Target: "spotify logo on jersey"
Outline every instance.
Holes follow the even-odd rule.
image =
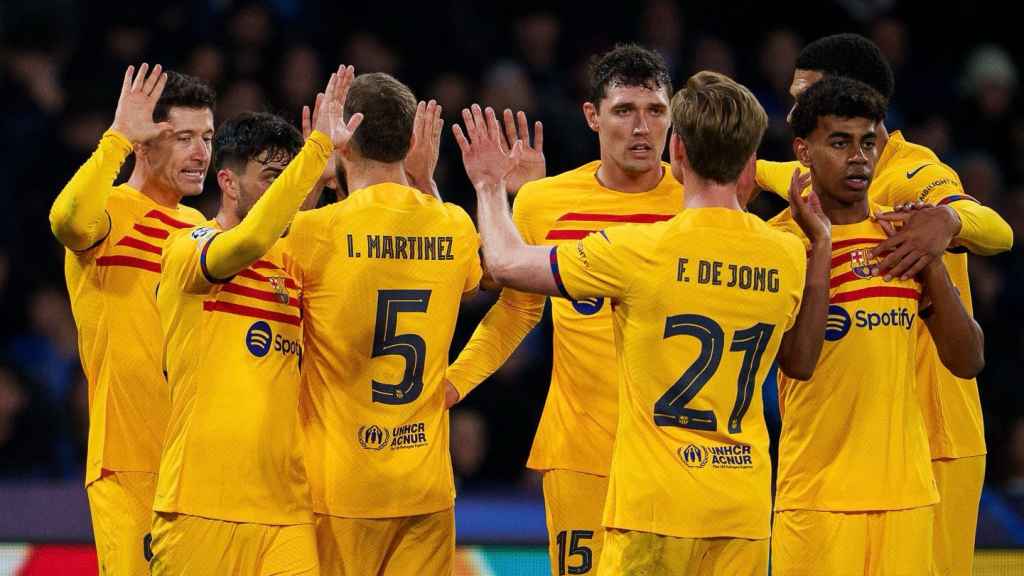
[[[826,322],[825,340],[830,341],[836,341],[844,337],[848,332],[851,326],[851,318],[849,314],[843,307],[836,305],[830,305]]]
[[[263,357],[270,352],[273,336],[270,326],[266,321],[257,321],[249,329],[246,335],[245,342],[248,349],[251,354],[256,357]]]

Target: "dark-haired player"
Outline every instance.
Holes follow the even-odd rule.
[[[156,474],[170,409],[170,398],[161,367],[162,337],[155,301],[163,243],[171,232],[203,222],[201,213],[180,204],[182,197],[200,194],[210,161],[215,93],[199,79],[142,65],[136,74],[134,67],[127,68],[114,118],[96,150],[55,199],[49,216],[53,233],[66,248],[65,273],[72,309],[78,330],[80,354],[89,389],[89,433],[85,483],[89,500],[100,570],[102,575],[135,576],[147,573],[142,541],[151,524]],[[122,164],[134,152],[134,169],[127,183],[113,186]]]
[[[918,325],[925,324],[936,344],[942,363],[958,377],[973,378],[984,366],[982,332],[963,307],[941,259],[933,259],[917,278],[884,280],[870,251],[887,239],[883,227],[872,215],[881,209],[867,197],[878,158],[878,143],[887,100],[866,84],[842,76],[822,79],[802,93],[791,116],[795,155],[811,171],[813,192],[831,223],[832,249],[828,323],[821,355],[812,377],[804,380],[780,375],[779,394],[782,423],[772,548],[773,573],[783,576],[830,574],[931,575],[934,504],[940,499],[932,475],[926,431],[916,391],[915,363]],[[789,212],[772,221],[802,237]]]
[[[894,277],[910,277],[922,268],[930,258],[941,256],[968,312],[972,307],[965,247],[976,254],[989,255],[1007,250],[1012,246],[1013,230],[995,211],[980,204],[964,191],[959,176],[928,148],[904,140],[900,131],[888,132],[883,122],[879,127],[877,145],[879,158],[868,196],[880,205],[899,207],[923,201],[929,205],[911,212],[881,218],[909,218],[903,230],[876,248],[874,254],[883,254],[882,272]],[[940,363],[930,332],[919,326],[917,330],[919,351],[917,355],[918,391],[929,439],[933,468],[941,498],[935,513],[935,560],[939,574],[971,574],[978,508],[984,478],[986,449],[983,418],[976,380],[956,377]],[[892,70],[877,46],[867,39],[855,34],[837,34],[816,40],[805,47],[797,59],[791,91],[794,98],[823,77],[840,76],[861,80],[889,99],[895,89]],[[784,195],[795,163],[758,163],[758,178],[762,185]],[[964,246],[955,249],[950,242]]]
[[[165,362],[172,399],[171,416],[162,457],[154,506],[152,574],[160,575],[278,574],[282,575],[319,574],[310,495],[303,461],[298,421],[299,371],[302,354],[301,286],[284,269],[283,231],[321,176],[334,149],[345,145],[362,118],[357,115],[346,126],[341,120],[345,96],[354,74],[350,66],[333,74],[320,100],[324,103],[304,147],[299,131],[279,117],[264,113],[245,113],[224,123],[216,133],[214,163],[223,201],[216,217],[202,226],[177,231],[167,240],[157,301],[165,336]]]
[[[593,59],[589,68],[590,92],[582,110],[586,121],[600,142],[600,159],[559,175],[527,183],[517,192],[512,218],[528,244],[572,244],[596,230],[631,222],[655,222],[670,219],[683,206],[683,188],[662,158],[671,121],[668,108],[673,86],[663,58],[654,52],[636,45],[621,45]],[[601,524],[617,417],[615,350],[611,308],[608,299],[594,298],[578,301],[556,298],[551,300],[554,327],[552,375],[548,395],[527,466],[542,472],[552,574],[586,574],[596,570],[605,534]],[[504,289],[446,376],[462,398],[500,367],[541,318],[546,296]],[[527,139],[525,118],[521,119],[519,137]],[[493,113],[487,109],[487,122],[496,123]]]

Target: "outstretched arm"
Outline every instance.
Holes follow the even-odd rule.
[[[97,148],[87,161],[83,164],[54,201],[49,216],[52,233],[63,245],[72,250],[83,251],[95,246],[109,234],[112,225],[105,207],[115,179],[125,159],[131,154],[134,144],[140,144],[172,128],[168,122],[157,123],[153,122],[153,112],[168,78],[158,63],[149,73],[148,64],[143,63],[136,74],[134,66],[129,66],[125,74],[113,124],[104,134]]]
[[[504,154],[498,141],[502,137],[493,110],[488,108],[486,112],[490,122],[486,121],[479,105],[474,104],[471,110],[463,110],[466,133],[457,125],[452,128],[461,150],[466,171],[477,193],[478,204],[477,209],[478,225],[483,246],[484,259],[492,276],[501,285],[528,292],[551,295],[559,295],[551,261],[553,248],[526,245],[512,221],[506,191],[506,178],[516,167],[522,154],[522,140],[516,140],[508,157]]]
[[[354,114],[346,125],[343,114],[343,107],[354,73],[352,67],[341,66],[332,76],[322,97],[327,110],[318,118],[316,126],[303,148],[257,202],[243,220],[235,227],[212,238],[206,247],[203,263],[204,272],[211,281],[227,279],[241,271],[263,256],[282,235],[316,182],[321,178],[328,160],[335,148],[345,146],[362,120],[362,114]]]

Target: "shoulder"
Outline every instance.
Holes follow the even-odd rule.
[[[185,221],[191,224],[200,225],[208,220],[199,210],[192,207],[184,205],[178,205],[178,215]]]
[[[522,202],[529,203],[548,197],[553,193],[559,193],[570,192],[579,187],[591,188],[596,184],[595,175],[600,162],[594,161],[556,175],[543,178],[524,184],[516,196],[516,203]]]

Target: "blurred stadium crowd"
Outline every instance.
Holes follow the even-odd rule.
[[[439,100],[448,127],[469,102],[522,110],[544,123],[548,175],[597,158],[597,141],[581,117],[582,75],[587,58],[619,41],[637,41],[663,53],[678,83],[700,68],[727,73],[753,89],[772,121],[759,156],[777,161],[793,158],[786,119],[793,62],[805,41],[840,31],[860,32],[876,41],[891,62],[898,82],[886,125],[931,148],[958,171],[968,192],[999,211],[1021,238],[1024,227],[1024,120],[1020,84],[1024,44],[995,25],[1010,9],[962,3],[943,10],[950,29],[935,30],[931,19],[918,18],[920,6],[892,1],[833,0],[806,7],[744,1],[717,5],[649,0],[611,5],[591,2],[495,3],[443,0],[431,4],[300,1],[172,0],[153,4],[38,0],[0,3],[0,129],[6,142],[0,160],[0,315],[0,481],[82,478],[88,400],[63,278],[63,248],[51,237],[46,217],[51,201],[109,126],[125,66],[145,61],[204,78],[218,89],[217,124],[244,110],[270,110],[295,122],[333,64],[353,64],[358,72],[387,71],[413,86],[418,98]],[[979,541],[1024,546],[1024,387],[1020,386],[1024,355],[1024,257],[1019,248],[995,258],[971,258],[975,315],[986,331],[988,366],[979,379],[986,420],[989,453],[986,497],[993,520],[979,522]],[[496,375],[453,411],[453,461],[462,491],[539,491],[539,480],[523,467],[547,391],[550,362],[550,325],[544,322]],[[462,170],[454,140],[446,132],[436,179],[443,196],[473,212],[474,194]],[[496,295],[483,293],[463,308],[452,353],[457,353]],[[210,173],[206,193],[195,206],[211,216],[220,202]],[[762,215],[771,215],[784,204],[764,196],[751,208]]]

